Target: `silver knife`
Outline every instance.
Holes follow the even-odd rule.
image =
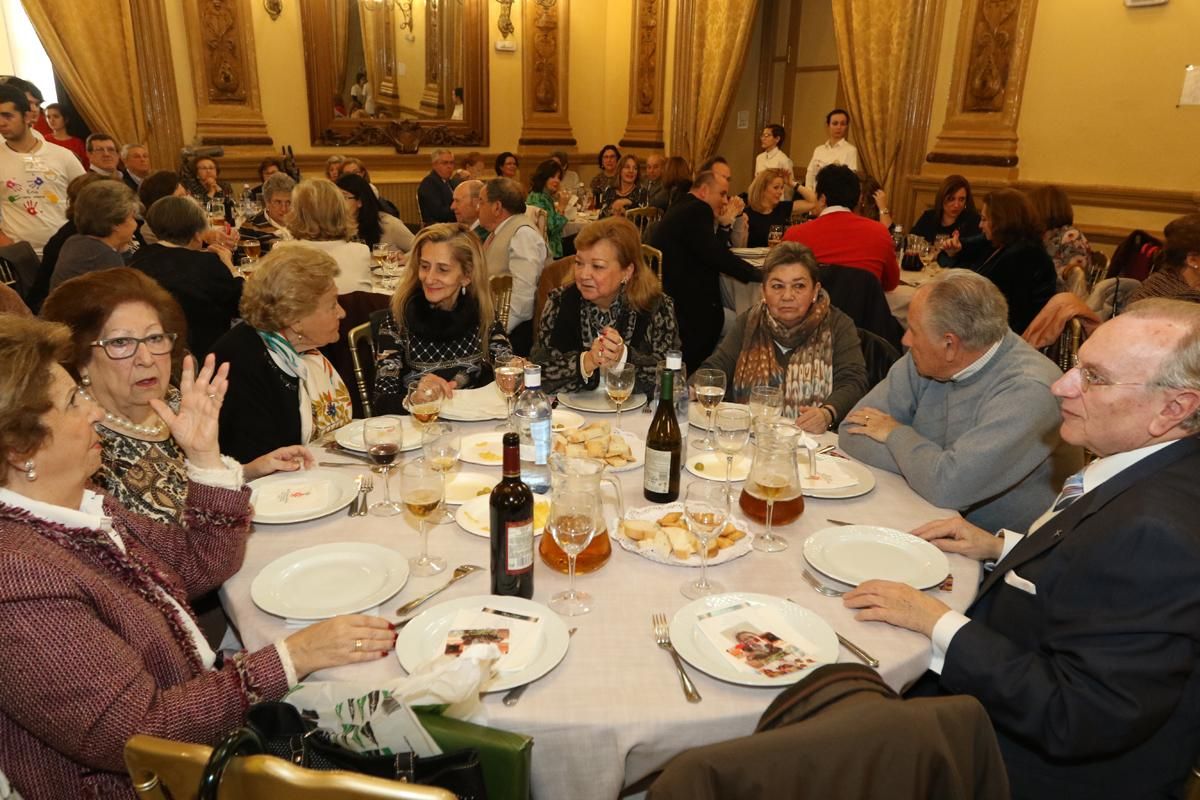
[[[836,634],[841,645],[849,651],[861,661],[872,668],[879,668],[880,662],[839,633]]]
[[[519,686],[515,687],[505,694],[502,700],[503,704],[507,706],[512,706],[516,704],[531,683],[526,683]],[[569,638],[573,636],[578,628],[572,627],[568,632]]]

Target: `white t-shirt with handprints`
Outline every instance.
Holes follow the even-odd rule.
[[[31,153],[18,153],[5,142],[0,142],[0,230],[13,241],[28,241],[40,257],[45,244],[67,220],[67,186],[74,178],[84,174],[84,169],[73,153],[65,148],[39,141],[38,147]]]

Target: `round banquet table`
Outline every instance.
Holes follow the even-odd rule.
[[[689,601],[678,590],[695,569],[658,564],[626,551],[614,542],[612,558],[600,571],[577,577],[578,587],[594,595],[593,612],[564,620],[578,630],[562,663],[530,688],[516,706],[505,707],[498,692],[484,699],[490,725],[534,736],[532,784],[535,797],[609,800],[686,749],[749,734],[778,690],[729,684],[686,666],[704,700],[696,705],[685,701],[670,655],[654,645],[650,617],[653,611],[672,616]],[[803,539],[835,519],[907,529],[948,514],[915,495],[900,476],[875,469],[877,485],[870,493],[854,499],[826,500],[807,498],[805,511],[797,521],[778,530],[791,542],[787,551],[770,554],[755,551],[708,571],[728,591],[752,591],[790,598],[813,611],[881,662],[880,673],[898,691],[915,681],[928,667],[931,647],[926,637],[881,623],[857,622],[839,599],[821,596],[801,580]],[[258,526],[248,543],[243,566],[220,590],[224,606],[247,648],[258,649],[295,632],[283,620],[257,609],[250,597],[251,580],[271,561],[296,549],[330,542],[355,541],[378,543],[410,556],[419,553],[419,535],[403,516],[350,518],[343,511],[305,523]],[[429,552],[445,557],[450,567],[438,577],[410,578],[400,593],[379,607],[380,614],[393,621],[396,606],[445,582],[452,567],[468,562],[486,567],[420,607],[419,612],[452,598],[489,593],[489,542],[449,523],[430,529]],[[974,598],[980,577],[980,564],[960,556],[948,555],[954,580],[952,591],[929,590],[953,608],[964,611]],[[322,671],[309,678],[379,683],[405,674],[393,653],[381,660]],[[567,586],[567,577],[548,568],[535,556],[535,601],[543,603]],[[642,469],[614,473],[622,485],[626,510],[648,504],[642,495]],[[643,439],[651,417],[638,410],[622,414],[622,427]],[[453,423],[464,433],[492,430],[492,422]],[[500,468],[463,464],[464,469],[500,475]],[[393,469],[393,497],[398,497],[400,472]],[[612,414],[587,414],[586,418],[616,421]],[[684,469],[681,486],[698,479]],[[382,484],[377,478],[372,500],[381,498]],[[852,654],[841,648],[839,661],[854,661]],[[322,450],[321,460],[338,460]]]

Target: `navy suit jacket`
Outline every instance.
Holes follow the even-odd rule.
[[[981,701],[993,721],[1010,776],[1014,798],[1150,798],[1178,796],[1200,749],[1200,506],[1200,440],[1187,437],[1147,457],[1087,493],[1021,541],[984,581],[977,599],[967,614],[972,620],[953,637],[940,679],[941,690],[972,695]]]
[[[427,225],[448,222],[452,223],[456,221],[456,217],[451,207],[453,200],[453,188],[449,182],[441,179],[436,173],[432,171],[423,178],[418,187],[418,202],[423,224]]]

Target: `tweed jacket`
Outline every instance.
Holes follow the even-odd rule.
[[[153,591],[137,592],[138,576],[149,573],[191,613],[186,601],[218,586],[240,567],[249,530],[249,490],[233,491],[191,483],[181,527],[163,525],[131,514],[106,497],[103,508],[126,547],[124,558],[103,531],[72,528],[38,518],[23,510],[0,503],[0,769],[26,799],[135,798],[123,761],[124,744],[135,732],[211,745],[244,721],[245,711],[253,701],[280,699],[289,686],[276,646],[226,659],[220,667],[206,671],[188,645],[178,614],[163,612],[170,604]]]

